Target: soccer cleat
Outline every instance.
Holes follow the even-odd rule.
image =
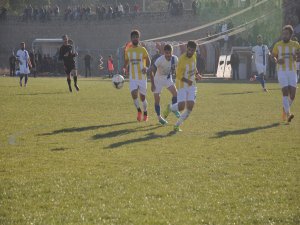
[[[164,119],[161,117],[159,118],[159,122],[161,125],[165,125],[169,123]]]
[[[146,121],[144,122],[148,121],[148,115],[144,115],[143,117],[143,121]]]
[[[175,125],[174,127],[174,131],[177,132],[181,132],[182,131],[179,126]]]
[[[175,112],[172,111],[177,118],[180,118],[181,115],[179,111],[175,111]]]
[[[287,120],[287,116],[283,107],[282,116],[282,120],[285,121]]]
[[[74,84],[74,86],[77,92],[78,91],[80,90],[77,84]]]
[[[292,114],[290,114],[287,121],[290,122],[291,122],[294,117],[294,115]]]
[[[264,88],[263,89],[264,92],[268,92],[268,89]]]
[[[137,119],[139,122],[142,121],[142,112],[138,112],[137,117]]]
[[[167,118],[171,110],[171,106],[172,105],[168,104],[166,109],[164,110],[163,115],[164,118]]]

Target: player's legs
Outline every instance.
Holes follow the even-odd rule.
[[[288,91],[289,99],[288,97],[289,103],[289,107],[291,107],[296,95],[297,85],[297,74],[295,73],[290,72],[288,75],[289,86],[288,87]],[[288,122],[292,122],[291,121],[294,117],[294,116],[291,112],[290,115],[288,117]]]
[[[196,97],[197,89],[196,87],[192,86],[187,89],[186,101],[186,105],[185,110],[181,115],[177,122],[176,123],[174,127],[175,132],[176,131],[180,130],[179,127],[189,116],[193,109]]]
[[[169,90],[172,95],[172,105],[176,104],[177,102],[177,90],[174,84],[170,85],[167,89]],[[175,114],[175,115],[178,119],[180,116],[180,112],[177,110],[172,111],[174,110],[171,111]]]
[[[267,90],[265,87],[265,77],[264,73],[260,73],[256,79],[259,81],[264,91],[268,91]]]
[[[143,116],[143,120],[146,121],[148,120],[147,107],[148,109],[148,103],[146,99],[147,89],[147,80],[138,80],[137,83],[138,83],[138,87],[140,99],[142,103],[143,107],[144,114]]]
[[[65,65],[65,71],[67,78],[68,88],[69,86],[69,91],[72,92],[71,81],[71,69],[66,67]]]
[[[74,85],[75,88],[78,92],[80,90],[77,84],[77,70],[73,68],[71,71],[71,75],[73,75]]]
[[[25,74],[24,77],[25,77],[24,86],[25,88],[27,86],[28,78],[28,74]]]
[[[138,86],[136,81],[134,80],[130,80],[129,83],[131,94],[133,101],[138,113],[137,116],[137,120],[140,121],[142,120],[142,113],[141,109],[139,105],[138,92]]]
[[[20,83],[19,81],[21,88],[22,86],[22,80],[24,76],[24,74],[20,74]]]

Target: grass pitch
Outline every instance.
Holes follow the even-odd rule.
[[[120,90],[113,89],[111,82],[97,79],[79,79],[80,92],[68,93],[66,79],[58,78],[30,78],[28,88],[19,88],[17,78],[0,78],[0,129],[0,224],[174,224],[263,224],[300,224],[300,163],[300,98],[296,99],[292,108],[296,118],[289,125],[281,122],[281,93],[277,83],[268,83],[269,93],[262,92],[259,84],[239,83],[199,83],[197,101],[194,110],[182,127],[183,132],[175,134],[171,132],[176,119],[172,114],[168,117],[169,125],[163,127],[158,124],[154,110],[152,93],[148,91],[149,112],[150,118],[148,122],[137,123],[136,112],[129,93],[128,83]],[[162,110],[171,99],[170,95],[165,89],[162,96]]]

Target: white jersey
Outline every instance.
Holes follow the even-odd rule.
[[[155,76],[156,77],[168,77],[169,75],[173,75],[175,72],[176,68],[178,64],[178,57],[174,55],[172,55],[172,57],[170,61],[166,60],[165,55],[161,55],[155,62],[154,65],[156,66],[157,70]]]
[[[21,49],[17,51],[16,58],[18,59],[19,63],[19,73],[24,74],[29,74],[30,72],[28,62],[30,59],[29,54],[27,50],[21,50]]]
[[[254,57],[254,60],[256,65],[258,64],[264,66],[268,65],[267,64],[267,57],[269,54],[270,53],[268,47],[265,45],[260,45],[262,46],[257,45],[252,48],[252,53]]]

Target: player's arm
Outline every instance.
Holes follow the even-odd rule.
[[[190,86],[194,83],[190,80],[184,77],[184,71],[185,67],[183,63],[182,64],[180,60],[179,59],[178,66],[176,72],[176,79],[181,80],[181,81],[186,83]]]
[[[149,55],[145,48],[144,49],[144,54],[143,58],[145,62],[145,66],[142,70],[142,74],[143,72],[144,74],[148,72],[147,71],[149,67],[151,62],[150,59]]]
[[[202,79],[202,75],[200,73],[197,69],[196,67],[196,71],[195,76],[196,80],[201,80]]]

